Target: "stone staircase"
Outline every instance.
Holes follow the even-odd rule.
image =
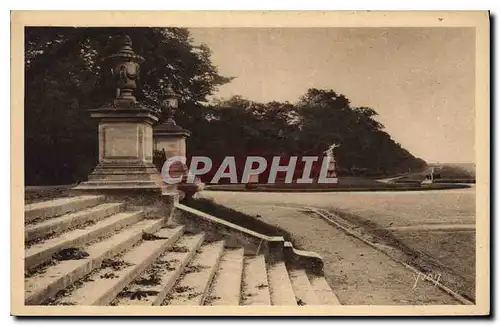
[[[136,207],[129,207],[124,202],[108,202],[105,196],[78,196],[25,205],[25,305],[32,305],[212,305],[336,305],[340,303],[323,276],[321,258],[313,253],[296,250],[281,237],[267,237],[180,204],[176,205],[174,216],[167,223],[165,218],[152,218]]]

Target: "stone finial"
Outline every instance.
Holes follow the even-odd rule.
[[[170,82],[165,89],[162,89],[161,100],[161,108],[167,122],[174,125],[176,124],[173,118],[176,111],[178,107],[178,103],[179,95],[175,93]]]
[[[117,52],[103,59],[111,64],[111,73],[116,89],[116,99],[120,102],[131,102],[135,103],[136,99],[133,93],[137,87],[136,81],[139,79],[140,63],[144,62],[144,58],[141,56],[135,53],[132,47],[132,41],[128,35],[123,35],[121,38],[121,47]]]
[[[123,35],[122,38],[122,43],[121,41],[122,46],[119,52],[120,53],[126,53],[135,54],[132,48],[132,42],[131,38],[127,35]]]

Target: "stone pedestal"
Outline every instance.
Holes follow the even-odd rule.
[[[186,138],[190,136],[190,131],[182,129],[178,130],[167,130],[162,124],[154,128],[154,133],[153,144],[154,150],[165,150],[167,157],[178,156],[186,156]]]
[[[336,163],[333,157],[331,158],[330,159],[328,165],[327,173],[327,177],[331,178],[335,178],[337,177],[336,170]]]
[[[153,143],[154,151],[164,151],[167,159],[176,156],[186,157],[186,140],[190,135],[189,131],[175,124],[174,120],[170,120],[154,127]],[[196,180],[194,183],[186,183],[189,172],[187,166],[183,166],[180,164],[176,164],[171,167],[169,173],[173,178],[182,177],[182,182],[177,184],[176,185],[177,189],[183,192],[186,197],[192,197],[197,192],[203,190],[204,184]]]
[[[153,148],[153,131],[152,126],[158,119],[157,113],[152,110],[142,106],[138,102],[130,104],[131,108],[124,108],[122,104],[118,106],[109,105],[99,109],[91,110],[91,116],[99,121],[99,162],[86,181],[76,187],[75,190],[135,190],[161,192],[163,186],[160,172],[156,168],[152,162]]]

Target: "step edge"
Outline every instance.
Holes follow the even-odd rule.
[[[124,203],[104,203],[81,211],[64,214],[60,216],[46,219],[39,223],[28,225],[30,226],[25,227],[25,242],[47,235],[50,231],[55,229],[56,235],[59,235],[71,227],[78,226],[88,221],[98,221],[121,212],[125,205]],[[91,215],[104,213],[105,214],[92,219]],[[101,207],[99,210],[89,212],[88,210],[92,210],[105,205],[109,205],[105,207]],[[66,215],[77,215],[70,217],[66,217]],[[56,225],[60,227],[52,227]]]
[[[221,298],[220,300],[216,300],[210,303],[210,305],[235,305],[239,306],[241,304],[242,284],[243,280],[244,258],[245,258],[244,253],[244,248],[230,249],[232,248],[226,248],[226,250],[232,250],[238,252],[238,260],[241,254],[241,259],[238,264],[240,272],[238,278],[239,278],[238,287],[238,296],[236,304],[227,304],[232,301],[228,299],[224,300]],[[211,285],[208,291],[209,296],[212,295],[214,290],[216,290],[215,284],[211,284]],[[212,281],[212,283],[216,281],[217,271]],[[223,255],[219,264],[219,270],[221,267]]]
[[[213,265],[210,266],[210,270],[208,272],[208,277],[204,282],[202,291],[200,295],[196,299],[191,301],[197,306],[202,306],[206,296],[209,287],[211,283],[216,270],[217,270],[225,245],[225,240],[217,240],[216,242],[218,247],[221,247],[217,249],[218,255]],[[171,304],[173,306],[194,305],[189,302],[184,304]],[[185,279],[183,278],[179,280],[179,284]],[[191,261],[193,261],[197,258],[194,256]]]
[[[265,304],[258,303],[252,304],[245,304],[243,296],[240,301],[240,303],[245,306],[258,305],[262,306],[263,305],[271,306],[271,297],[268,278],[266,261],[264,255],[258,255],[254,256],[244,256],[244,269],[242,277],[242,294],[244,293],[245,289],[244,285],[246,280],[245,274],[246,276],[245,269],[245,264],[249,264],[247,260],[259,261],[258,265],[263,268],[263,281],[265,286],[264,297]]]
[[[295,291],[293,289],[286,265],[284,261],[278,261],[271,264],[267,264],[267,272],[271,302],[272,305],[281,306],[298,306],[296,299]],[[286,276],[282,278],[279,278],[280,282],[285,282],[285,290],[291,293],[285,293],[286,296],[279,296],[277,297],[272,295],[277,292],[273,291],[275,288],[270,278],[274,276],[275,273],[279,273],[281,274],[286,273]],[[293,293],[293,300],[283,302],[282,299],[286,298]],[[281,302],[275,302],[276,299],[281,299]]]
[[[342,305],[335,292],[331,287],[326,280],[325,276],[308,275],[311,285],[315,291],[318,298],[325,305]],[[321,294],[325,292],[325,295]],[[324,284],[317,284],[322,283]]]
[[[120,292],[131,282],[146,270],[162,253],[178,241],[178,239],[182,236],[184,231],[184,227],[182,226],[176,229],[174,234],[169,238],[164,240],[162,244],[148,257],[139,264],[134,266],[129,272],[122,276],[123,280],[119,279],[109,292],[104,293],[101,297],[96,298],[96,300],[92,302],[88,303],[88,305],[108,305],[116,296]],[[158,231],[154,233],[158,233]]]
[[[25,269],[31,269],[36,267],[50,259],[51,256],[58,251],[65,248],[76,247],[80,247],[102,235],[109,232],[114,228],[119,226],[126,227],[130,225],[144,217],[144,212],[140,211],[136,211],[132,212],[123,212],[113,215],[108,218],[121,214],[129,213],[129,215],[118,219],[112,223],[106,224],[84,233],[83,232],[79,235],[72,239],[65,240],[43,250],[37,251],[29,255],[25,255],[24,261]],[[108,219],[104,219],[99,222],[103,222]]]
[[[198,306],[202,306],[206,298],[207,294],[216,272],[218,269],[225,246],[225,242],[224,240],[220,240],[220,249],[218,252],[217,259],[210,272],[209,277],[206,284],[204,290],[203,288],[203,293],[200,297],[198,301]]]
[[[30,305],[36,305],[46,300],[50,297],[56,295],[61,290],[67,287],[91,272],[101,266],[103,260],[104,260],[119,253],[127,250],[140,240],[143,232],[155,232],[161,228],[161,221],[156,221],[143,228],[139,228],[133,233],[131,232],[130,236],[122,241],[119,245],[124,247],[116,251],[117,246],[110,247],[110,248],[96,257],[84,262],[66,274],[58,278],[46,287],[35,292],[27,298],[25,296],[25,304]],[[85,272],[87,264],[91,264],[92,268],[87,272]],[[74,279],[74,281],[67,283],[68,279]],[[57,283],[63,283],[64,285],[56,286]],[[69,274],[76,274],[76,279],[74,276]],[[136,224],[142,223],[139,220]],[[111,238],[104,241],[111,241]],[[49,291],[51,293],[44,293]]]
[[[174,274],[171,276],[171,280],[169,280],[152,303],[151,306],[160,306],[163,302],[168,293],[172,290],[176,282],[179,278],[185,268],[193,258],[196,254],[196,251],[202,246],[205,239],[205,234],[203,232],[193,248],[188,254],[184,260],[179,267],[178,271],[176,270]]]
[[[309,279],[305,270],[303,269],[297,269],[291,270],[287,268],[291,284],[295,294],[296,300],[301,300],[307,305],[321,305],[321,301],[311,283]],[[306,289],[301,288],[299,289],[299,285],[304,285],[298,282],[294,282],[295,279],[299,279],[299,280],[307,283],[305,285]],[[301,292],[305,292],[305,297],[302,297]]]
[[[92,207],[96,205],[105,201],[105,196],[101,195],[95,196],[86,195],[84,196],[70,197],[66,197],[49,200],[31,204],[25,205],[24,215],[24,219],[25,223],[30,222],[38,218],[44,219],[56,217],[67,213],[74,212],[78,211],[84,208]],[[64,202],[57,204],[47,206],[43,207],[38,207],[38,206],[59,200],[67,200],[70,198],[74,199],[68,202]],[[78,206],[74,209],[67,209],[68,206],[74,206],[74,205]],[[41,214],[45,211],[50,211],[46,214]]]

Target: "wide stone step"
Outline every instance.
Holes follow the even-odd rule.
[[[58,216],[72,212],[74,212],[97,205],[104,202],[105,196],[79,196],[77,197],[69,197],[30,204],[25,206],[25,223],[29,223],[39,219],[44,219]]]
[[[240,304],[244,254],[244,249],[226,249],[220,261],[219,269],[217,271],[208,296],[205,301],[205,305],[221,305],[236,306]]]
[[[30,225],[25,228],[25,242],[31,241],[38,238],[44,238],[44,237],[56,235],[73,227],[78,226],[91,221],[96,221],[117,213],[121,211],[124,205],[121,203],[105,203],[93,207],[76,212],[63,215],[59,217],[53,218],[43,221],[40,223]]]
[[[99,189],[103,190],[108,189],[122,189],[125,187],[129,188],[132,187],[135,189],[152,189],[152,188],[156,189],[158,186],[158,180],[152,180],[125,180],[121,181],[107,180],[104,182],[96,180],[91,181],[87,181],[77,186],[74,190],[84,190],[93,189],[91,190]]]
[[[323,276],[313,276],[315,275],[309,277],[310,282],[317,296],[323,305],[342,305],[333,291],[328,284],[326,280]]]
[[[288,271],[293,289],[297,300],[297,304],[302,305],[321,305],[322,303],[317,296],[314,289],[311,284],[306,273],[304,269],[295,269],[293,270],[289,269]]]
[[[80,279],[95,269],[100,267],[104,259],[108,259],[129,248],[142,239],[143,232],[153,233],[158,231],[162,226],[164,222],[161,220],[142,220],[137,223],[132,225],[128,228],[102,241],[85,248],[89,256],[84,259],[76,260],[70,260],[58,262],[57,265],[48,267],[44,273],[39,274],[29,277],[25,280],[25,304],[30,305],[39,304],[56,295],[60,290],[64,289],[76,281]]]
[[[158,306],[162,304],[186,266],[191,260],[201,246],[205,237],[204,232],[196,235],[183,235],[175,245],[171,247],[161,256],[157,259],[153,265],[134,282],[127,287],[127,291],[122,291],[112,303],[114,305],[125,305]],[[143,280],[152,279],[152,274],[157,281],[149,284]]]
[[[171,305],[202,305],[207,295],[208,289],[219,264],[224,248],[224,241],[217,241],[202,246],[200,250],[201,250],[186,267],[180,280],[171,293],[172,297],[166,304]]]
[[[31,269],[51,259],[53,254],[65,248],[74,248],[79,247],[101,236],[136,222],[143,217],[143,211],[135,211],[133,212],[123,212],[112,216],[98,222],[94,225],[64,233],[58,237],[50,239],[40,244],[34,245],[25,251],[25,269]]]
[[[271,300],[272,305],[297,305],[297,301],[295,295],[288,273],[287,269],[283,261],[279,261],[272,264],[268,265],[268,277]]]
[[[242,299],[241,301],[242,305],[271,305],[267,272],[266,263],[264,255],[257,256],[248,256],[244,258],[243,273],[242,295]]]
[[[150,240],[146,240],[125,254],[119,259],[125,264],[119,269],[108,267],[102,268],[94,274],[84,285],[65,297],[61,302],[62,304],[93,305],[106,305],[110,303],[120,291],[150,266],[166,249],[174,244],[182,234],[185,227],[181,226],[173,229],[162,229],[154,235],[159,238]]]

